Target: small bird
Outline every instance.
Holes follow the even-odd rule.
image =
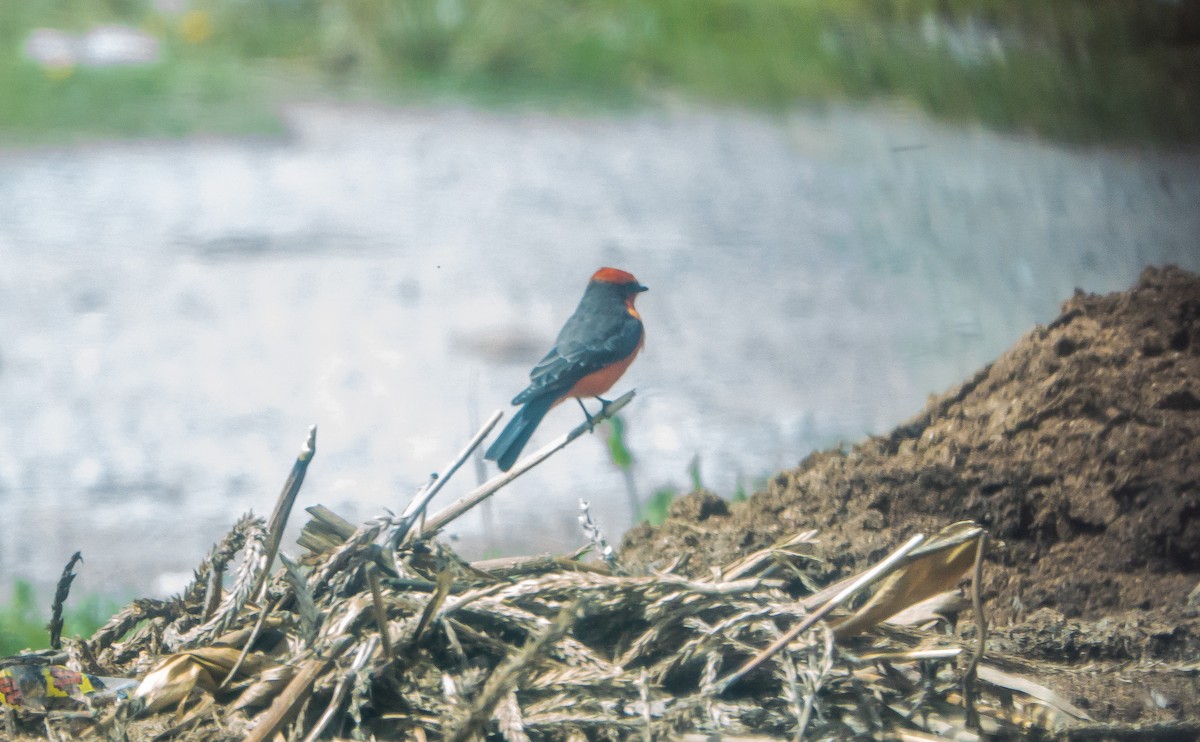
[[[513,405],[523,405],[488,449],[485,458],[496,462],[501,471],[509,470],[543,418],[554,405],[570,396],[576,398],[590,423],[592,418],[580,398],[595,397],[606,407],[609,402],[599,397],[621,377],[643,346],[644,336],[643,324],[634,304],[636,296],[647,289],[629,272],[604,266],[593,274],[579,304],[558,335],[554,346],[531,371],[529,386],[512,400]]]

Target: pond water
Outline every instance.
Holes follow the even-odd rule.
[[[918,411],[927,397],[964,379],[1039,322],[1048,322],[1075,287],[1106,292],[1130,286],[1143,265],[1170,262],[1200,270],[1200,154],[1080,149],[941,124],[894,109],[838,107],[773,116],[686,108],[586,117],[445,107],[393,109],[312,104],[289,109],[290,136],[282,139],[123,142],[0,152],[0,587],[26,577],[45,595],[72,551],[85,554],[76,591],[159,596],[179,587],[213,542],[247,509],[268,515],[310,423],[318,425],[318,450],[292,520],[297,531],[304,506],[320,503],[357,522],[404,506],[418,485],[451,459],[490,410],[506,407],[575,305],[589,275],[602,264],[628,269],[652,290],[638,300],[647,328],[646,349],[613,393],[636,387],[639,395],[624,414],[639,498],[667,484],[686,489],[693,460],[705,485],[726,497],[800,461],[811,450],[885,431]],[[456,547],[466,556],[570,550],[584,541],[575,522],[577,498],[584,497],[612,541],[633,521],[625,485],[598,434],[578,441],[455,526]],[[573,403],[553,410],[531,445],[543,444],[581,420]],[[479,473],[469,465],[446,488],[433,509],[475,486]]]

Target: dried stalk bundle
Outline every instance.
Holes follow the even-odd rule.
[[[208,603],[219,602],[219,595],[215,601],[212,592],[219,592],[221,578],[229,564],[242,549],[246,541],[247,531],[257,519],[251,514],[247,514],[238,520],[222,540],[213,546],[209,553],[193,573],[193,581],[182,591],[181,598],[186,601],[192,600],[205,591],[209,592]]]
[[[194,646],[221,634],[230,627],[241,609],[250,598],[259,575],[267,569],[266,524],[262,519],[242,520],[246,522],[244,555],[236,576],[234,586],[211,618],[180,635],[175,632],[177,625],[166,633],[165,644],[168,649],[173,650]]]
[[[458,739],[676,739],[718,733],[728,738],[811,739],[1017,736],[1081,725],[1087,715],[1033,680],[990,665],[979,645],[944,632],[944,623],[932,621],[919,627],[886,624],[885,619],[956,585],[975,561],[985,533],[972,523],[955,524],[928,539],[915,539],[865,573],[814,593],[814,533],[799,534],[696,580],[672,574],[616,575],[602,563],[580,564],[576,558],[533,558],[469,565],[436,539],[437,527],[396,537],[395,519],[383,518],[354,529],[323,507],[302,538],[310,553],[263,575],[272,538],[261,520],[242,520],[235,529],[244,553],[235,584],[213,616],[205,621],[206,597],[196,589],[166,603],[143,601],[128,607],[74,653],[108,675],[136,675],[143,680],[132,700],[72,718],[15,718],[18,733],[96,735],[127,739]],[[229,559],[215,552],[206,565]]]
[[[1054,696],[980,665],[975,703],[981,727],[969,730],[961,690],[962,671],[974,648],[950,635],[882,624],[865,627],[853,611],[828,609],[829,617],[856,623],[856,635],[835,643],[836,622],[811,619],[827,611],[805,608],[793,595],[803,581],[759,576],[780,564],[775,558],[734,570],[739,577],[692,580],[669,574],[629,576],[565,569],[548,571],[542,562],[529,574],[498,578],[447,558],[445,546],[422,540],[398,551],[406,578],[378,575],[379,551],[369,539],[353,538],[316,556],[309,579],[339,565],[328,580],[340,585],[303,598],[294,562],[276,571],[267,582],[275,607],[239,611],[223,637],[194,629],[177,641],[208,646],[163,656],[162,630],[139,630],[123,647],[156,657],[157,664],[140,693],[144,719],[124,714],[122,730],[132,739],[167,736],[243,739],[346,737],[468,739],[483,733],[511,739],[674,738],[687,734],[767,735],[776,739],[943,734],[952,729],[964,740],[986,734],[1015,734],[1077,722],[1083,713],[1064,702],[1050,714]],[[879,585],[930,570],[927,550],[875,579]],[[171,603],[173,610],[199,616],[202,600]],[[767,657],[764,652],[808,622],[809,627]],[[224,681],[245,649],[249,656],[231,683]],[[145,624],[177,625],[183,616],[167,614]],[[803,571],[812,559],[804,555],[789,566]],[[270,618],[251,645],[255,625]],[[865,606],[879,614],[878,599]]]

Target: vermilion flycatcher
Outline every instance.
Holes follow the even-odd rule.
[[[530,372],[530,385],[511,401],[523,405],[485,453],[485,459],[494,460],[502,471],[510,469],[536,428],[551,407],[566,398],[574,396],[583,408],[582,397],[596,397],[605,406],[608,401],[600,398],[621,376],[642,347],[644,339],[643,323],[634,306],[636,296],[647,289],[631,273],[606,266],[593,274],[578,306],[558,335],[554,346]],[[584,406],[585,417],[592,419]]]

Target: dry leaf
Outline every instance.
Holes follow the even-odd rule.
[[[962,521],[946,527],[907,556],[905,562],[888,576],[869,600],[854,613],[834,626],[835,633],[838,638],[855,635],[918,603],[952,588],[973,565],[982,529],[972,521]]]

